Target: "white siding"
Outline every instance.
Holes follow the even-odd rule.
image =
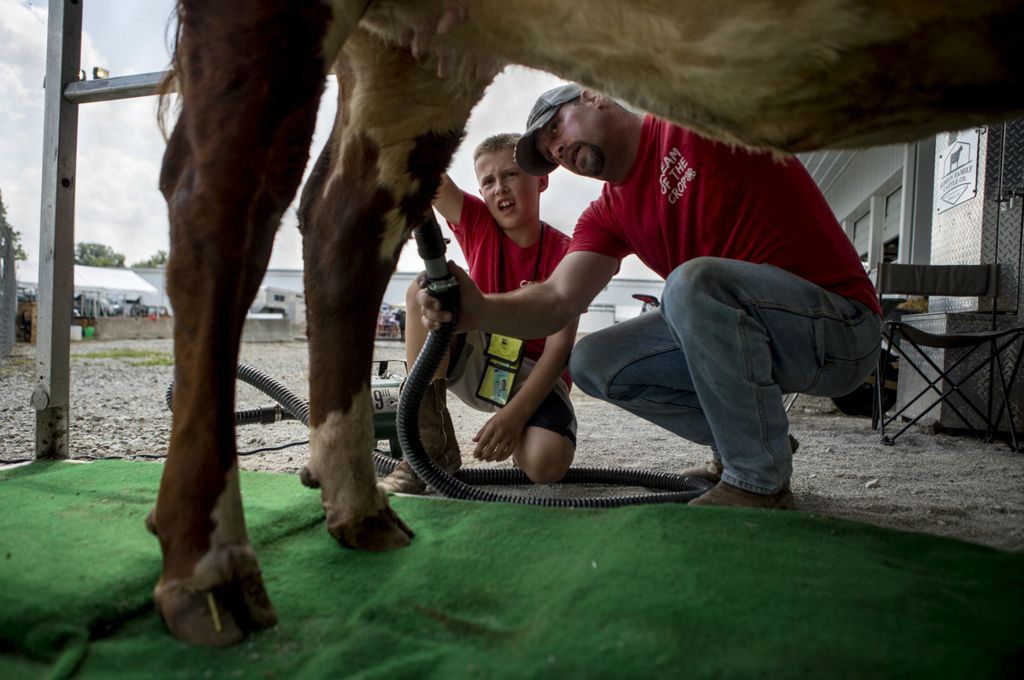
[[[824,194],[838,220],[856,219],[860,216],[851,214],[866,206],[866,200],[900,173],[903,165],[904,149],[903,145],[860,149],[849,163],[840,177],[824,190]]]
[[[597,313],[584,315],[587,319],[581,322],[581,329],[585,327],[589,332],[632,317],[631,308],[639,310],[642,304],[631,296],[636,293],[653,295],[660,300],[664,285],[661,279],[613,279],[592,303]],[[266,273],[261,286],[282,289],[301,293],[303,289],[303,270],[270,269]],[[391,277],[382,301],[394,305],[404,306],[406,290],[418,272],[395,272]],[[155,269],[139,269],[133,270],[159,290],[158,299],[144,301],[148,304],[170,306],[166,293],[163,268]]]

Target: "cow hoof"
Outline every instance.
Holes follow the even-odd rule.
[[[155,590],[154,597],[157,609],[169,631],[176,637],[188,643],[206,646],[225,646],[238,643],[251,631],[272,626],[277,622],[276,614],[264,588],[259,570],[253,561],[253,568],[236,571],[232,580],[207,588],[194,588],[185,581],[160,582]]]
[[[299,472],[300,482],[305,486],[312,489],[320,488],[320,484],[308,467],[304,465]]]
[[[374,551],[384,551],[405,547],[410,543],[414,533],[389,506],[385,506],[376,514],[345,522],[332,523],[328,516],[328,532],[345,547]]]

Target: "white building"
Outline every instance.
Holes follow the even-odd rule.
[[[137,301],[141,298],[144,304],[158,306],[162,303],[148,301],[158,299],[161,295],[163,284],[161,277],[158,288],[132,270],[108,267],[92,267],[74,264],[74,277],[73,290],[76,297],[80,296],[83,307],[88,304],[90,313],[86,314],[86,309],[79,310],[90,317],[111,315],[108,305],[119,305],[122,310],[127,309],[131,301]],[[19,288],[34,291],[38,288],[38,279],[39,267],[38,263],[29,261],[17,261],[16,266],[16,280]]]
[[[616,278],[611,281],[592,303],[589,312],[581,318],[580,332],[591,332],[615,323],[631,318],[640,312],[642,303],[632,297],[633,293],[652,295],[660,299],[665,282],[659,279]],[[253,305],[253,311],[259,311],[258,307],[283,307],[289,318],[299,322],[304,321],[305,305],[303,294],[303,271],[299,269],[268,269]],[[406,291],[419,272],[394,272],[388,284],[382,302],[404,308]],[[162,305],[171,308],[165,289],[163,268],[134,270],[144,279],[154,286],[153,294],[144,297],[147,304]]]
[[[1014,292],[1001,299],[1000,310],[1018,312],[1017,279],[1021,264],[1021,198],[998,204],[1000,188],[1024,187],[1024,121],[1015,121],[1006,125],[950,133],[909,144],[854,150],[826,150],[798,155],[820,188],[869,271],[873,273],[880,261],[915,263],[970,264],[998,261],[1006,265],[1002,289]],[[663,280],[615,278],[597,297],[580,323],[581,332],[590,332],[635,316],[642,307],[632,294],[649,294],[661,299]],[[303,285],[302,270],[268,269],[262,283],[264,289],[301,298]],[[382,302],[403,307],[406,290],[417,272],[395,272],[387,287]],[[157,289],[149,304],[169,306],[163,283],[163,269],[134,270]]]

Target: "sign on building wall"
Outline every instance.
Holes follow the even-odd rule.
[[[950,140],[945,150],[939,154],[940,170],[936,176],[935,200],[936,212],[941,213],[975,197],[977,190],[977,183],[979,148],[979,128],[972,128],[968,130],[950,133]]]

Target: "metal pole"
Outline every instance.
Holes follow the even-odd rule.
[[[883,257],[883,235],[885,216],[885,197],[876,194],[870,197],[870,212],[869,221],[870,229],[868,243],[868,271],[875,271]]]
[[[158,93],[160,83],[168,72],[154,72],[142,74],[115,77],[89,81],[78,81],[70,83],[65,90],[64,95],[67,100],[79,104],[123,99],[154,95]]]
[[[40,257],[38,283],[37,384],[32,396],[32,403],[36,410],[36,458],[62,458],[68,456],[69,393],[70,371],[70,323],[72,316],[75,182],[78,115],[77,105],[63,97],[65,86],[79,79],[81,46],[82,0],[49,0],[47,48],[40,232]]]
[[[915,179],[912,196],[908,196],[904,187],[904,200],[912,199],[910,238],[908,259],[900,261],[915,264],[928,264],[931,260],[931,237],[933,221],[936,137],[932,136],[914,143],[915,150],[914,159],[916,167],[914,174]],[[901,252],[903,237],[901,233]]]

